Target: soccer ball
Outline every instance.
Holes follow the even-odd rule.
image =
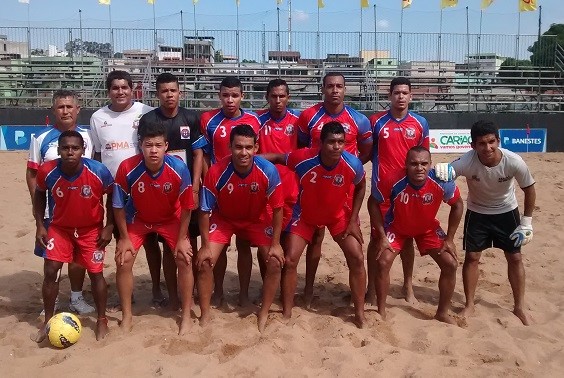
[[[63,312],[55,315],[49,320],[46,326],[46,332],[50,342],[54,346],[58,348],[66,348],[76,343],[79,339],[81,334],[82,328],[80,321],[74,314],[67,312]]]

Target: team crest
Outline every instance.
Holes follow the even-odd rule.
[[[83,185],[81,188],[80,193],[81,196],[85,198],[89,198],[93,195],[92,194],[91,186],[87,185]]]
[[[97,250],[93,252],[91,261],[96,264],[98,264],[103,263],[104,259],[104,251],[98,250]]]
[[[288,124],[285,129],[284,133],[286,134],[284,135],[290,136],[294,134],[294,125],[290,124]]]
[[[134,129],[138,129],[141,117],[143,116],[141,115],[139,115],[134,121],[132,127]]]
[[[271,226],[269,226],[264,229],[264,231],[266,236],[270,238],[274,237],[273,236],[273,227]]]
[[[171,192],[172,190],[172,184],[170,182],[166,182],[163,186],[163,193],[167,194]]]
[[[417,136],[416,135],[415,129],[411,128],[407,127],[409,128],[405,128],[404,131],[405,137],[408,139],[413,139]]]
[[[251,193],[255,193],[258,192],[259,188],[259,184],[256,182],[252,182],[250,185],[250,191]]]
[[[423,205],[431,204],[433,201],[433,194],[431,193],[426,193],[422,195],[422,201]]]
[[[349,134],[351,131],[351,126],[347,123],[343,123],[342,125],[345,132],[345,134]]]
[[[190,130],[189,126],[181,126],[180,129],[180,133],[181,139],[185,140],[190,139]]]
[[[339,174],[338,174],[334,176],[333,183],[334,186],[339,186],[337,187],[343,186],[344,182],[344,176]]]

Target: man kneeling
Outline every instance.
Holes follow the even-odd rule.
[[[430,170],[431,164],[431,154],[425,147],[417,146],[409,150],[406,159],[406,171],[393,177],[385,178],[380,186],[380,192],[373,190],[371,195],[377,200],[368,208],[373,221],[372,228],[373,236],[378,242],[376,288],[378,311],[384,320],[386,316],[386,300],[390,283],[390,269],[406,239],[414,237],[421,255],[430,255],[440,267],[441,271],[439,281],[439,303],[435,318],[440,321],[453,324],[455,323],[448,313],[455,286],[458,261],[453,240],[463,213],[463,203],[458,189],[453,181],[443,182],[436,178],[434,169]],[[442,200],[451,206],[448,222],[448,228],[446,236],[436,217]],[[389,210],[383,217],[376,202],[381,203],[385,201],[387,195],[391,203]]]

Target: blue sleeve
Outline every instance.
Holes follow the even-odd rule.
[[[193,150],[199,149],[203,149],[205,153],[208,143],[204,136],[202,135],[200,135],[197,140],[193,142],[191,147],[192,147]]]
[[[201,211],[206,212],[211,212],[214,208],[216,204],[217,200],[213,193],[206,187],[204,185],[202,192],[200,202],[200,207]]]
[[[114,189],[112,195],[112,206],[115,208],[124,208],[127,196],[127,192],[118,184],[116,182],[114,185]]]
[[[281,183],[280,177],[278,171],[274,165],[268,161],[262,158],[257,156],[256,159],[257,166],[264,172],[268,180],[267,196],[270,196],[274,191]]]
[[[356,185],[360,183],[364,177],[365,176],[365,172],[363,166],[361,162],[358,158],[351,154],[345,151],[342,156],[343,158],[347,163],[354,171],[355,175],[353,182]]]

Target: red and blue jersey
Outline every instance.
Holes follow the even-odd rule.
[[[103,225],[104,214],[103,195],[111,193],[114,181],[110,172],[102,163],[86,158],[82,158],[83,165],[79,172],[71,177],[67,176],[62,172],[60,159],[49,161],[39,166],[37,174],[37,190],[48,192],[49,216],[52,225],[69,228],[75,228],[99,226]]]
[[[285,114],[281,119],[275,119],[268,110],[259,111],[258,113],[261,126],[259,136],[260,141],[259,146],[259,153],[288,153],[298,148],[298,135],[297,124],[300,113],[298,110],[288,109]]]
[[[307,224],[318,225],[324,225],[333,223],[344,215],[344,208],[351,185],[356,185],[362,181],[365,175],[361,161],[353,155],[344,151],[338,163],[332,167],[323,166],[318,148],[301,149],[286,155],[286,166],[297,173],[299,185],[299,197],[294,209],[293,218],[302,218]]]
[[[334,121],[341,123],[345,131],[345,150],[358,157],[359,153],[358,145],[368,143],[372,143],[372,130],[368,118],[364,115],[349,106],[345,105],[342,111],[338,114],[332,114],[328,113],[322,103],[320,103],[303,111],[300,116],[298,122],[298,136],[299,142],[312,148],[320,148],[321,144],[320,135],[324,124]]]
[[[200,126],[202,135],[206,138],[208,145],[205,150],[210,156],[212,164],[214,164],[225,157],[231,155],[229,147],[230,135],[232,128],[241,124],[247,124],[251,126],[257,135],[259,134],[260,124],[257,114],[241,109],[241,115],[234,118],[229,118],[225,116],[221,108],[208,111],[203,113],[200,118]]]
[[[380,204],[389,198],[391,205],[384,217],[384,227],[387,231],[391,226],[403,235],[415,237],[439,226],[439,222],[436,218],[441,202],[445,202],[452,206],[460,199],[460,192],[454,181],[446,182],[441,181],[436,177],[434,168],[428,172],[428,178],[420,188],[410,184],[406,175],[399,172],[383,179],[380,183],[381,192],[383,196],[375,197]]]
[[[260,220],[266,215],[266,205],[269,204],[273,210],[282,207],[284,203],[278,172],[273,164],[259,156],[255,156],[251,170],[243,176],[234,169],[230,156],[224,158],[216,164],[212,165],[205,176],[200,209],[206,212],[214,211],[224,218],[233,221],[246,221],[251,222]]]
[[[394,175],[396,172],[404,170],[406,157],[409,149],[415,146],[422,146],[429,149],[429,126],[427,121],[424,117],[412,112],[408,112],[405,117],[399,120],[395,119],[388,110],[376,114],[370,117],[370,122],[372,126],[372,133],[374,140],[374,144],[372,162],[372,193],[378,192],[379,180],[390,174]]]
[[[181,209],[188,210],[193,209],[195,205],[193,200],[191,176],[185,163],[175,156],[165,155],[163,164],[159,172],[154,176],[148,171],[141,153],[125,160],[119,165],[116,175],[113,196],[113,208],[125,208],[127,223],[132,223],[136,220],[151,224],[166,223],[180,219]]]

